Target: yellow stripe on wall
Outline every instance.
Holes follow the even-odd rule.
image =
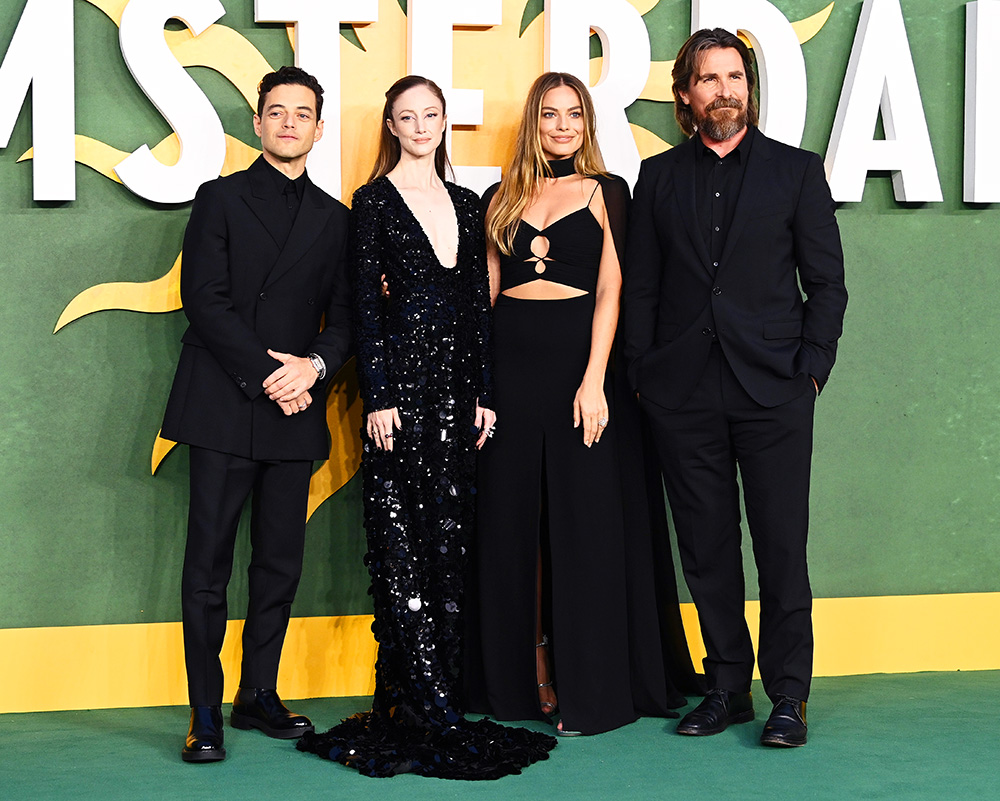
[[[0,629],[0,712],[176,705],[187,704],[180,623]],[[993,635],[1000,627],[1000,593],[817,599],[813,607],[816,639],[815,676],[832,676],[868,673],[1000,669],[1000,638]],[[278,683],[285,698],[369,695],[374,691],[375,644],[370,631],[371,616],[292,618],[288,629]],[[239,643],[242,621],[230,622],[223,650],[227,702],[235,694],[239,672]],[[693,604],[683,604],[682,614],[696,666],[704,655]],[[760,604],[749,601],[746,615],[755,636]],[[67,679],[72,665],[73,680]]]
[[[174,705],[188,704],[183,656],[181,623],[0,629],[0,712],[13,712]],[[372,616],[293,618],[289,623],[278,680],[279,690],[288,698],[366,695],[373,694],[376,646],[371,631]],[[224,699],[231,702],[238,686],[242,621],[230,621],[221,655],[226,677]]]
[[[1000,669],[1000,638],[991,635],[1000,624],[1000,593],[954,594],[815,599],[813,610],[815,643],[814,676],[834,676],[876,673]],[[693,604],[681,604],[681,612],[695,665],[699,668],[705,653]],[[756,650],[760,602],[746,603],[746,616]]]

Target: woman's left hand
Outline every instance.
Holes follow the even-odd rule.
[[[592,382],[585,379],[577,391],[573,405],[574,428],[579,428],[582,422],[584,443],[588,448],[599,441],[608,422],[609,411],[603,387],[603,382]]]
[[[496,423],[496,413],[490,409],[481,407],[477,401],[474,425],[480,432],[476,445],[476,449],[481,449],[488,438],[492,437],[494,428]]]

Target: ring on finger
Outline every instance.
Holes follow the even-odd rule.
[[[606,417],[602,417],[598,419],[597,423],[599,427],[603,428],[607,426],[608,422],[608,418]]]

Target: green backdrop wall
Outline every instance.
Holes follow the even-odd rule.
[[[811,543],[814,591],[821,597],[1000,591],[1000,539],[996,535],[1000,481],[1000,314],[996,242],[1000,235],[1000,209],[961,202],[965,4],[956,0],[903,0],[904,13],[945,200],[932,205],[896,203],[888,175],[870,174],[863,201],[839,209],[851,299],[837,366],[818,406]],[[152,205],[83,165],[78,165],[76,202],[33,203],[30,162],[16,161],[32,145],[30,94],[7,147],[0,156],[0,628],[172,621],[180,619],[178,594],[187,502],[186,453],[172,453],[153,478],[149,458],[185,326],[182,313],[99,312],[51,333],[62,308],[81,290],[104,281],[144,281],[163,276],[179,249],[189,208]],[[126,151],[157,142],[171,131],[133,81],[120,55],[116,27],[98,7],[76,0],[76,131]],[[318,510],[310,522],[306,570],[294,611],[299,616],[366,613],[359,483],[357,477]],[[808,118],[802,146],[825,153],[861,7],[861,0],[838,0],[822,32],[803,46],[809,78]],[[220,22],[244,34],[273,66],[292,61],[284,26],[254,24],[251,0],[224,0],[227,14]],[[690,29],[690,2],[661,0],[645,14],[655,60],[671,60]],[[217,108],[227,133],[255,145],[247,104],[229,82],[210,69],[189,69]],[[638,100],[628,116],[670,143],[680,141],[669,104]],[[25,0],[0,0],[0,54],[5,54]],[[810,16],[827,5],[823,0],[777,0],[773,3],[792,21]],[[247,556],[244,544],[233,578],[234,616],[242,607]]]

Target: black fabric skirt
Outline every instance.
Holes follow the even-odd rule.
[[[668,672],[665,655],[681,664],[683,689],[698,691],[679,620],[669,547],[654,556],[650,522],[657,496],[663,518],[662,490],[657,479],[651,492],[646,492],[646,462],[640,433],[638,411],[630,393],[616,392],[617,371],[609,371],[605,390],[611,411],[609,426],[593,448],[583,445],[583,428],[573,428],[573,401],[589,360],[595,297],[591,294],[566,300],[522,300],[499,295],[494,318],[497,431],[480,453],[476,543],[478,626],[470,640],[482,658],[470,661],[470,706],[505,720],[544,719],[538,702],[535,662],[536,591],[539,547],[543,565],[543,620],[550,639],[554,681],[564,728],[589,734],[610,730],[635,720],[639,714],[672,716],[671,708],[686,703]],[[676,625],[661,626],[660,613],[664,603]],[[667,585],[667,592],[658,591],[653,568]],[[656,536],[666,536],[665,518]],[[633,408],[620,415],[623,400]],[[620,453],[624,443],[636,452]]]

